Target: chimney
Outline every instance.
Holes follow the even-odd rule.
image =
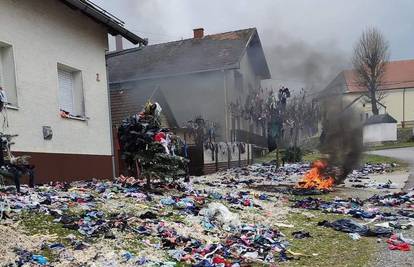
[[[193,29],[194,39],[202,39],[204,36],[204,29],[202,28],[195,28],[197,29]]]
[[[123,43],[122,36],[120,35],[116,35],[115,37],[115,41],[116,51],[120,51],[123,50]]]

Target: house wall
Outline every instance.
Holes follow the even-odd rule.
[[[225,130],[228,123],[223,115],[226,109],[225,104],[224,77],[224,72],[220,71],[212,72],[189,75],[174,78],[164,79],[160,86],[164,95],[170,106],[172,112],[177,121],[178,125],[181,126],[190,120],[192,120],[199,115],[206,120],[214,122],[218,124],[217,137],[217,141],[226,140]]]
[[[380,123],[378,124],[373,124],[365,125],[363,129],[363,143],[383,142],[384,141],[396,141],[397,139],[397,127],[396,123]]]
[[[73,173],[69,170],[78,168],[77,161],[87,162],[98,161],[105,164],[93,171],[89,171],[86,175],[106,178],[111,176],[111,147],[105,57],[105,51],[107,47],[107,32],[105,28],[79,12],[71,9],[59,1],[53,0],[32,1],[18,0],[1,0],[0,5],[0,41],[13,46],[16,75],[17,98],[18,110],[8,109],[9,127],[6,132],[20,135],[15,140],[14,151],[25,152],[33,155],[37,171],[38,181],[45,181],[45,176],[63,179],[84,178],[81,170]],[[64,119],[59,116],[57,67],[58,62],[77,69],[82,73],[86,117],[91,118],[86,121]],[[42,126],[51,126],[53,133],[53,140],[43,140]],[[62,167],[60,172],[48,172],[48,164],[58,164]],[[65,155],[81,155],[67,160]],[[45,153],[52,155],[52,159],[48,157],[38,157]]]
[[[257,91],[260,87],[260,79],[255,73],[253,66],[248,53],[245,53],[240,61],[240,68],[235,70],[231,70],[226,72],[226,81],[228,89],[228,103],[240,103],[243,107],[250,92]],[[252,123],[248,120],[240,119],[240,124],[239,129],[242,130],[249,131],[251,128],[253,133],[260,135],[262,135],[263,131],[262,127],[255,124],[257,123]],[[243,81],[242,83],[242,87],[240,88],[236,85],[235,76],[235,72],[239,72],[242,76]],[[227,118],[229,122],[229,133],[232,129],[232,115],[227,111]],[[237,124],[235,128],[237,129]]]
[[[177,122],[178,126],[183,126],[187,121],[192,120],[197,116],[201,116],[206,120],[215,122],[219,125],[217,142],[225,139],[225,130],[226,123],[224,114],[225,112],[224,72],[220,71],[196,74],[158,79],[143,80],[132,83],[124,84],[120,85],[116,88],[112,84],[111,89],[113,93],[116,89],[119,92],[123,90],[123,94],[128,98],[128,95],[143,92],[144,96],[139,96],[139,104],[131,106],[134,110],[129,109],[125,112],[131,105],[120,105],[120,107],[113,107],[113,110],[124,116],[131,115],[139,111],[147,99],[157,90],[161,90]],[[123,103],[127,102],[124,97]],[[129,90],[134,91],[130,93]]]
[[[414,124],[414,88],[408,88],[406,89],[401,89],[387,90],[385,93],[385,97],[380,102],[386,106],[386,112],[396,119],[398,122],[398,126],[401,126],[404,121],[406,126],[410,126],[411,128]],[[362,117],[365,119],[367,115],[370,116],[372,115],[370,103],[367,103],[363,100],[359,100],[357,104],[361,111]],[[352,99],[361,95],[358,92],[353,94],[347,94],[346,97],[348,99]],[[379,106],[380,115],[381,114],[385,113],[385,109],[381,106]]]

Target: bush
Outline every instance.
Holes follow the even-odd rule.
[[[281,159],[285,162],[293,163],[294,162],[298,162],[302,161],[303,154],[302,150],[298,147],[295,147],[291,146],[285,150],[284,155]]]
[[[398,142],[408,142],[413,141],[413,129],[411,128],[401,128],[397,129],[397,138]]]

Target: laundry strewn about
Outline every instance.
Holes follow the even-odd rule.
[[[414,3],[398,0],[391,3],[384,1],[345,2],[317,0],[208,1],[172,0],[113,1],[105,0],[55,0],[33,1],[3,0],[0,4],[0,237],[0,266],[104,266],[184,266],[207,267],[282,266],[413,266],[414,226],[414,59],[411,30]]]

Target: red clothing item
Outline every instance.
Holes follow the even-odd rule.
[[[161,132],[157,133],[154,137],[154,141],[158,142],[162,142],[160,141],[166,138],[166,136],[164,132]]]
[[[386,242],[388,243],[388,248],[391,250],[410,251],[410,244],[406,243],[399,239],[397,235],[393,234]]]
[[[399,243],[397,244],[388,244],[388,248],[391,250],[409,251],[410,251],[410,245],[407,243]]]
[[[213,259],[213,264],[223,264],[227,267],[230,267],[231,266],[231,262],[227,260],[222,257],[218,256],[215,256]]]

